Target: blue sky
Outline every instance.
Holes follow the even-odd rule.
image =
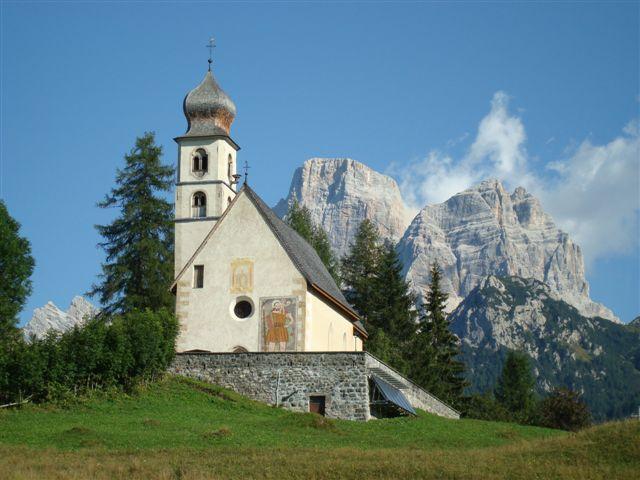
[[[543,205],[583,248],[593,298],[606,304],[625,321],[640,313],[640,256],[638,252],[638,214],[639,20],[638,3],[327,3],[156,3],[6,2],[1,3],[1,195],[31,241],[35,260],[34,291],[21,318],[26,319],[49,299],[65,309],[74,295],[86,292],[98,273],[102,257],[94,224],[108,222],[110,214],[94,206],[112,186],[115,171],[139,134],[152,129],[165,150],[165,162],[175,163],[177,148],[172,139],[186,130],[180,104],[185,94],[200,81],[206,70],[208,36],[217,37],[214,68],[217,78],[239,108],[232,134],[242,148],[239,159],[250,161],[253,186],[271,205],[287,193],[293,169],[313,156],[351,157],[396,177],[414,204],[442,200],[456,189],[485,176],[499,176],[511,189],[521,183],[541,198]]]

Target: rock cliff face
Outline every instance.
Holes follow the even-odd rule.
[[[289,204],[295,199],[299,204],[308,208],[315,223],[321,225],[327,232],[334,252],[341,256],[347,253],[350,244],[362,220],[369,219],[377,225],[381,235],[396,242],[401,237],[410,219],[403,203],[398,185],[392,178],[377,172],[363,164],[351,159],[312,158],[295,171],[287,198],[280,201],[274,209],[281,218],[286,214]]]
[[[584,263],[580,248],[563,232],[556,227],[551,217],[543,211],[537,199],[520,187],[510,195],[498,180],[487,180],[476,186],[455,195],[443,203],[425,206],[410,224],[399,243],[399,251],[407,277],[419,292],[424,291],[429,281],[429,267],[436,259],[445,274],[445,290],[450,294],[449,308],[452,309],[489,275],[516,276],[543,281],[566,302],[576,307],[582,315],[591,317],[598,316],[620,322],[609,309],[589,298],[589,287],[584,277]]]
[[[543,394],[555,387],[563,386],[582,392],[596,419],[625,417],[634,412],[640,399],[640,330],[601,319],[582,316],[576,309],[562,300],[558,294],[540,281],[515,277],[498,277],[491,275],[482,280],[453,312],[450,317],[452,331],[461,339],[462,358],[467,366],[466,374],[473,391],[491,391],[500,373],[504,358],[509,350],[524,351],[531,359],[538,391]]]
[[[98,313],[98,310],[89,302],[83,296],[74,297],[68,310],[65,312],[58,308],[53,302],[49,301],[45,306],[35,309],[32,317],[28,323],[23,327],[23,333],[29,339],[33,334],[38,338],[44,337],[48,331],[53,330],[63,332],[72,328],[76,325],[81,325],[89,318]]]
[[[550,216],[544,212],[538,200],[522,188],[516,188],[513,193],[507,192],[498,180],[488,180],[455,195],[443,203],[425,206],[410,223],[397,183],[391,178],[351,159],[314,159],[307,160],[294,174],[288,197],[280,201],[274,210],[281,216],[285,216],[289,203],[295,199],[310,210],[313,220],[327,231],[334,251],[340,256],[345,254],[361,221],[367,218],[377,225],[382,236],[399,242],[398,249],[405,273],[418,293],[423,293],[430,280],[429,267],[436,259],[444,271],[445,289],[450,295],[449,309],[453,310],[487,275],[513,275],[543,281],[565,301],[577,308],[581,314],[590,317],[598,316],[617,322],[617,318],[608,308],[591,300],[585,276],[582,252],[566,233],[557,228]]]

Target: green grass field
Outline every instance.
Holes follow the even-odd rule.
[[[640,422],[614,423],[573,434],[546,429],[472,420],[449,420],[426,414],[413,418],[379,420],[366,423],[328,420],[312,414],[296,414],[255,402],[223,389],[181,378],[168,378],[164,381],[142,388],[133,396],[115,395],[83,400],[71,406],[31,406],[18,410],[0,412],[0,478],[32,479],[41,478],[178,478],[185,479],[216,478],[359,478],[608,478],[640,478]]]

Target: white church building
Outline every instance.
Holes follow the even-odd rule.
[[[361,322],[312,247],[274,213],[246,183],[240,188],[240,175],[236,174],[239,147],[229,134],[236,112],[236,106],[216,82],[209,70],[200,84],[186,95],[183,107],[188,123],[187,133],[175,139],[179,149],[175,203],[175,280],[171,288],[176,297],[176,314],[180,324],[177,352],[194,351],[221,352],[277,352],[362,351],[367,334]]]
[[[375,417],[416,414],[415,407],[449,418],[459,418],[459,413],[368,353],[363,349],[367,333],[357,314],[349,304],[312,246],[278,217],[246,183],[239,187],[240,176],[236,172],[238,145],[229,135],[236,112],[235,105],[219,86],[210,70],[200,84],[186,95],[183,107],[188,123],[187,133],[175,139],[179,149],[175,203],[175,279],[171,287],[176,299],[176,313],[180,328],[176,346],[177,354],[170,369],[174,373],[193,377],[227,387],[257,400],[297,411],[310,411],[336,418],[365,421]]]

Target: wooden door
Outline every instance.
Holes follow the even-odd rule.
[[[323,416],[325,415],[325,396],[309,396],[309,410],[310,412],[319,414]]]

